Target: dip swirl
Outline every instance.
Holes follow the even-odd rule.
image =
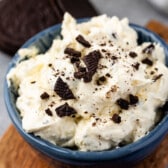
[[[79,150],[86,151],[100,151],[113,148],[136,141],[146,135],[155,125],[159,120],[162,113],[158,108],[165,104],[168,96],[168,70],[165,65],[165,56],[163,48],[158,44],[146,42],[140,45],[137,44],[137,33],[129,25],[127,18],[120,20],[116,17],[109,18],[105,15],[97,16],[86,22],[78,24],[70,14],[66,13],[64,17],[61,34],[62,38],[58,37],[54,40],[50,49],[44,54],[38,54],[37,49],[33,48],[20,49],[19,53],[21,60],[26,56],[28,59],[18,62],[16,66],[10,71],[7,77],[9,86],[12,85],[18,90],[18,96],[16,101],[16,105],[20,112],[22,119],[22,125],[24,130],[29,133],[33,133],[50,142],[65,147],[72,147],[76,146]]]

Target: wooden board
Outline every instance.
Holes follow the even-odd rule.
[[[0,168],[79,168],[79,166],[72,166],[58,162],[44,155],[31,147],[20,135],[14,127],[15,126],[11,125],[3,136],[0,141]],[[147,158],[135,167],[136,168],[166,168],[166,165],[168,165],[168,135],[163,141],[156,151],[153,153]]]

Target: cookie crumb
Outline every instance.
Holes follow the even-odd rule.
[[[113,114],[112,119],[111,117],[112,121],[114,121],[115,123],[119,123],[117,124],[121,123],[121,118],[118,114],[114,113],[116,114]]]
[[[91,46],[91,45],[82,35],[78,35],[76,38],[77,41],[85,47],[88,48],[92,47]]]
[[[41,99],[48,99],[49,98],[49,94],[47,92],[43,92],[40,96]]]

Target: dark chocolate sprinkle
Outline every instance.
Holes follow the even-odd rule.
[[[130,53],[129,51],[129,56],[133,58],[137,57],[137,53],[132,51]]]
[[[137,71],[139,68],[140,64],[138,62],[134,64],[132,64],[132,67],[136,69]]]
[[[91,48],[91,44],[86,40],[85,39],[82,35],[78,35],[76,38],[77,41],[85,47],[89,48],[90,46]]]
[[[153,78],[154,82],[155,82],[163,76],[163,74],[160,74],[158,75]]]
[[[143,65],[144,64],[148,64],[146,65],[152,66],[153,64],[153,62],[148,58],[146,58],[142,60]]]
[[[50,110],[48,107],[45,111],[47,115],[52,116],[53,115],[51,110]]]
[[[121,121],[121,117],[119,115],[115,113],[114,115],[113,113],[112,120],[116,123],[120,123]]]
[[[64,53],[74,57],[81,57],[81,52],[77,51],[72,48],[67,47],[66,49],[65,47]]]
[[[138,103],[139,99],[138,96],[135,96],[131,94],[129,95],[130,105],[136,105],[134,104]]]
[[[76,110],[68,105],[68,103],[66,103],[60,106],[55,109],[56,112],[59,117],[70,116],[76,114]]]
[[[54,87],[54,91],[64,100],[73,99],[75,99],[75,97],[72,92],[69,88],[69,85],[68,87],[67,83],[64,82],[61,78],[62,77],[59,77],[56,82]]]
[[[48,99],[49,98],[49,94],[46,92],[45,92],[41,94],[40,97],[42,99]]]
[[[116,105],[119,105],[121,109],[123,109],[128,110],[129,106],[129,102],[126,100],[121,98],[119,99],[118,99],[116,103],[118,104]]]
[[[36,81],[31,81],[31,85],[32,84],[36,83]]]
[[[146,48],[145,47],[142,51],[142,52],[147,54],[151,54],[155,47],[153,44],[148,45]]]

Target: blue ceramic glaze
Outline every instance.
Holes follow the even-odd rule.
[[[19,132],[29,144],[31,144],[34,148],[55,159],[63,162],[75,165],[100,165],[108,167],[114,166],[117,167],[129,167],[133,164],[135,164],[147,156],[159,145],[161,141],[168,132],[168,115],[165,115],[161,122],[147,135],[138,141],[120,148],[115,149],[106,151],[96,152],[83,152],[61,147],[54,145],[31,134],[26,133],[22,128],[21,119],[15,105],[15,96],[11,88],[8,88],[6,79],[5,78],[4,89],[4,94],[6,106],[10,117],[13,123]],[[39,49],[40,53],[44,53],[51,45],[53,39],[60,34],[61,27],[60,23],[47,29],[41,32],[34,36],[24,44],[21,48],[26,48],[31,46],[35,46]],[[139,44],[146,41],[159,43],[164,49],[166,56],[166,63],[168,66],[168,47],[164,41],[157,35],[146,29],[140,26],[134,24],[130,24],[131,27],[137,31],[138,35],[138,42]],[[18,53],[16,53],[12,60],[10,64],[7,72],[14,66],[18,59]],[[88,20],[89,19],[83,19],[78,21],[81,22]]]

